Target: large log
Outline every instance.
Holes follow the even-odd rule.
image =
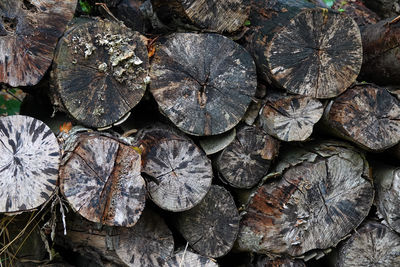
[[[246,50],[231,40],[221,35],[213,34],[178,33],[171,36],[158,45],[152,62],[150,90],[157,102],[161,111],[181,130],[192,135],[216,135],[227,131],[234,127],[242,118],[256,90],[257,81],[254,62]]]
[[[37,84],[45,74],[53,59],[53,55],[58,39],[64,31],[67,24],[72,18],[77,4],[77,0],[67,0],[63,1],[47,0],[3,0],[0,4],[0,83],[6,83],[12,86],[27,86]]]
[[[245,210],[246,214],[242,217],[238,241],[238,249],[271,255],[281,255],[300,256],[309,251],[320,249],[327,249],[338,244],[341,240],[360,224],[367,215],[373,202],[374,194],[372,182],[369,176],[368,164],[362,155],[344,143],[326,142],[319,144],[309,144],[305,147],[289,150],[284,152],[274,172],[282,173],[280,177],[267,181],[253,192]]]
[[[330,98],[338,95],[347,89],[357,78],[362,62],[362,45],[359,29],[356,23],[347,15],[316,7],[307,1],[287,0],[268,1],[256,0],[252,2],[252,9],[250,17],[251,29],[247,36],[247,47],[253,56],[260,74],[265,80],[270,81],[292,93],[310,96],[318,98]]]

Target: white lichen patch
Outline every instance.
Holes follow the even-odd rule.
[[[98,69],[100,72],[105,72],[107,69],[107,65],[104,61],[103,63],[99,64]]]
[[[88,58],[91,54],[92,56],[93,51],[97,48],[91,43],[85,43],[85,48],[84,52],[85,58]]]

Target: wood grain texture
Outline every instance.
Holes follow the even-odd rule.
[[[129,112],[141,99],[146,89],[146,85],[149,81],[148,70],[149,65],[146,44],[144,37],[120,24],[106,20],[94,19],[77,19],[67,31],[59,43],[54,61],[53,74],[53,82],[57,96],[62,100],[62,109],[66,110],[73,118],[84,125],[98,128],[107,126],[116,122]]]
[[[47,201],[54,192],[58,177],[58,172],[60,161],[60,148],[57,139],[50,129],[42,122],[38,120],[27,116],[17,115],[0,118],[0,212],[11,212],[26,211],[37,207]]]
[[[239,215],[233,199],[229,191],[219,186],[213,185],[203,200],[193,208],[177,215],[176,220],[177,229],[188,242],[192,248],[201,254],[210,257],[221,257],[228,253],[231,249],[236,239],[239,228]]]
[[[72,18],[77,4],[77,0],[67,0],[63,1],[51,0],[4,0],[0,2],[0,83],[6,83],[13,87],[20,86],[29,86],[37,84],[44,75],[51,64],[54,52],[58,39],[64,31],[67,24]]]
[[[287,258],[281,258],[271,259],[266,256],[258,256],[256,261],[254,265],[254,267],[306,267],[306,265],[304,261]]]
[[[220,35],[211,34],[178,33],[170,36],[156,48],[156,52],[153,59],[151,69],[151,81],[150,90],[157,102],[162,113],[166,115],[178,128],[187,133],[199,136],[220,134],[233,128],[242,118],[256,90],[257,81],[254,62],[245,49],[229,39]]]
[[[74,210],[87,219],[91,221],[113,226],[133,226],[139,218],[144,208],[146,195],[145,182],[141,175],[141,159],[140,154],[131,147],[121,143],[114,139],[93,133],[94,134],[82,134],[77,137],[75,146],[73,150],[66,150],[65,158],[67,158],[60,169],[60,185],[61,191]]]
[[[335,1],[332,7],[334,9],[339,11],[342,10],[348,15],[361,27],[368,25],[377,23],[380,19],[378,15],[374,12],[365,6],[364,1],[358,0],[355,0],[351,1]]]
[[[256,189],[251,197],[246,209],[246,213],[242,219],[238,240],[238,249],[271,255],[281,255],[300,256],[309,251],[317,249],[325,249],[338,244],[340,240],[348,234],[362,222],[369,212],[374,196],[373,186],[369,176],[368,165],[364,158],[344,144],[328,142],[320,144],[310,144],[303,149],[289,150],[283,153],[275,171],[282,173],[281,177],[267,182]]]
[[[175,253],[173,257],[171,257],[163,267],[194,267],[192,266],[201,267],[217,267],[218,265],[216,262],[207,257],[194,253],[190,251],[182,251]]]

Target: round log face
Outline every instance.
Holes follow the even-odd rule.
[[[3,0],[0,4],[0,83],[6,83],[14,87],[19,86],[28,86],[37,84],[46,72],[52,61],[54,52],[58,39],[62,34],[67,24],[72,18],[77,4],[77,0],[67,0],[63,1],[47,0],[42,1],[36,0]]]
[[[60,150],[57,139],[48,127],[42,122],[33,118],[25,116],[16,115],[0,118],[0,212],[14,212],[30,210],[37,207],[47,201],[54,191],[56,186],[58,175],[58,171],[60,160]]]
[[[265,57],[272,79],[289,92],[319,98],[329,98],[337,96],[344,91],[357,79],[362,63],[362,44],[360,32],[356,22],[346,15],[323,11],[323,9],[312,9],[301,12],[291,20],[287,26],[281,28],[267,45]]]
[[[131,110],[141,99],[144,94],[149,77],[148,70],[149,65],[145,39],[139,33],[132,31],[124,26],[107,20],[94,20],[86,22],[78,22],[69,29],[60,41],[56,54],[54,72],[54,83],[65,108],[76,120],[85,125],[98,128],[107,126],[116,122]]]
[[[189,251],[181,251],[168,260],[168,262],[162,267],[194,267],[192,266],[201,267],[218,267],[218,264],[213,261],[209,258]]]
[[[227,38],[216,34],[203,34],[179,33],[171,36],[157,49],[152,64],[150,90],[157,102],[161,111],[181,130],[192,135],[216,135],[227,131],[234,127],[241,119],[251,101],[251,97],[255,94],[257,82],[254,62],[249,54],[239,45]]]
[[[133,226],[139,218],[144,208],[146,191],[144,179],[140,176],[141,164],[141,157],[135,150],[128,146],[124,145],[113,139],[101,136],[82,135],[78,138],[77,145],[73,151],[67,151],[68,159],[64,165],[60,168],[60,185],[61,191],[75,211],[87,219],[91,221],[114,226]]]

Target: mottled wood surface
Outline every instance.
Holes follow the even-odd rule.
[[[94,19],[77,19],[69,28],[59,43],[54,61],[53,72],[53,82],[56,93],[62,102],[62,107],[77,121],[87,126],[100,128],[115,123],[130,111],[141,99],[146,89],[146,85],[149,81],[148,70],[149,65],[146,44],[144,37],[120,24],[106,20]]]
[[[315,249],[326,249],[335,245],[361,223],[367,215],[371,207],[374,195],[373,186],[369,176],[367,163],[360,154],[348,148],[343,144],[324,143],[315,145],[311,144],[304,149],[292,150],[284,152],[275,170],[282,173],[281,177],[268,181],[256,189],[247,205],[246,212],[241,221],[238,242],[239,249],[258,253],[279,254],[298,256]]]
[[[257,86],[255,67],[253,60],[246,50],[226,37],[215,34],[176,33],[170,36],[163,42],[157,46],[151,68],[151,79],[150,90],[157,102],[162,113],[166,115],[178,128],[187,133],[200,136],[205,135],[216,135],[227,131],[234,127],[243,116],[255,92]]]
[[[200,267],[216,267],[219,265],[218,264],[209,258],[192,252],[190,251],[181,251],[179,252],[174,254],[163,267],[195,267],[193,266]]]
[[[334,100],[325,111],[325,122],[338,134],[355,143],[365,149],[375,151],[381,151],[397,144],[400,140],[400,102],[385,89],[371,85],[361,85],[351,88]]]
[[[254,267],[306,267],[306,265],[304,261],[287,258],[281,258],[271,259],[266,256],[259,256],[256,261],[254,265]]]
[[[380,19],[378,15],[374,12],[366,7],[363,0],[353,0],[351,1],[335,1],[332,7],[333,9],[338,10],[342,10],[353,19],[354,19],[357,24],[361,27],[371,24],[373,24],[377,23]]]
[[[43,122],[27,116],[15,115],[14,116],[0,117],[0,212],[13,212],[30,210],[39,206],[48,200],[55,190],[58,177],[58,171],[60,160],[60,150],[57,139],[50,129]]]
[[[77,4],[77,0],[65,0],[61,1],[53,0],[4,0],[0,2],[0,83],[6,83],[12,86],[28,86],[37,84],[45,74],[53,59],[53,55],[58,39],[64,31],[67,24],[72,18]]]
[[[389,267],[400,266],[400,236],[385,226],[377,222],[371,221],[366,221],[343,245],[339,251],[339,256],[336,265],[338,267],[348,267],[371,266]]]
[[[231,249],[236,239],[239,228],[239,215],[232,196],[227,190],[222,187],[213,185],[203,200],[193,208],[187,211],[177,214],[176,221],[177,228],[192,248],[201,254],[210,257],[221,257],[228,253]]]
[[[150,27],[149,23],[146,19],[145,14],[142,10],[145,0],[121,0],[116,6],[115,8],[111,8],[110,10],[119,20],[123,21],[126,26],[138,32],[143,33]]]
[[[238,130],[235,140],[223,150],[217,159],[216,164],[218,170],[221,174],[224,180],[230,185],[237,188],[250,188],[256,185],[267,173],[269,169],[271,160],[276,157],[279,149],[279,141],[270,136],[260,129],[252,126],[244,126]]]
[[[114,139],[94,134],[82,134],[78,136],[73,150],[67,150],[65,156],[67,158],[60,169],[60,185],[61,191],[74,210],[87,219],[91,221],[114,226],[133,226],[139,218],[144,208],[146,195],[145,182],[141,175],[141,159],[140,154],[131,147],[121,143]]]
[[[400,6],[398,1],[388,0],[363,0],[363,1],[367,7],[374,11],[380,16],[383,18],[388,18],[400,15]]]

